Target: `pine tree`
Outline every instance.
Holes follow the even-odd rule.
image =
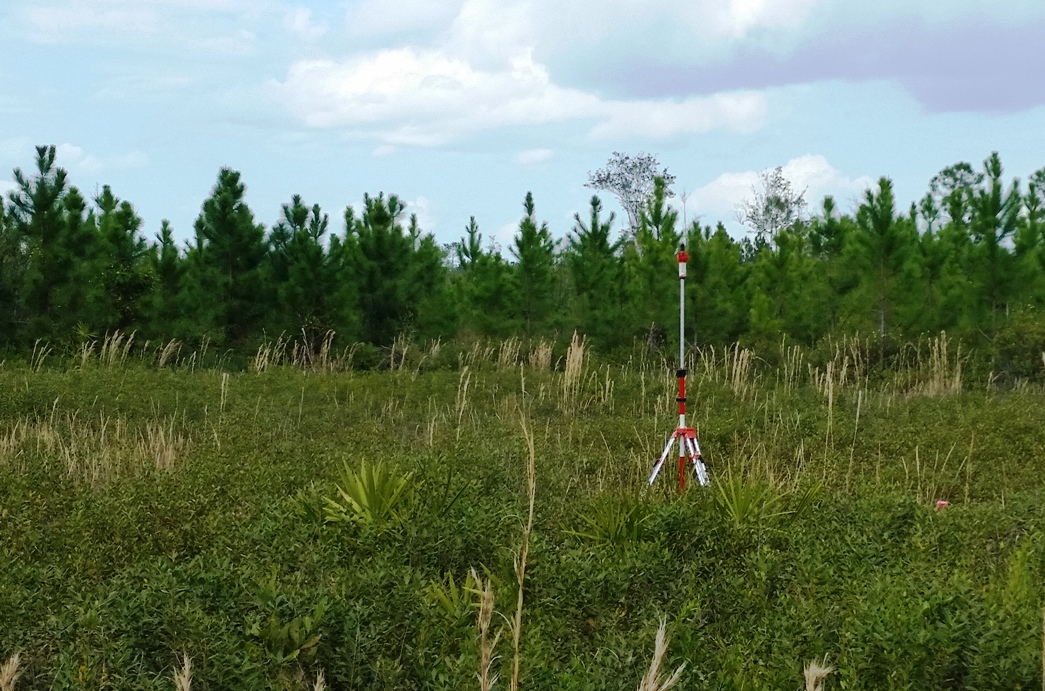
[[[65,227],[65,212],[63,204],[68,188],[66,171],[55,166],[56,150],[54,146],[46,147],[36,148],[36,176],[26,177],[18,167],[13,171],[17,189],[10,193],[10,207],[11,225],[25,249],[26,261],[22,278],[24,282],[21,288],[21,309],[26,325],[26,334],[29,339],[48,338],[53,335],[53,324],[56,308],[55,291],[67,276],[70,262],[63,256],[62,237]]]
[[[730,237],[723,224],[719,223],[713,233],[709,227],[701,230],[696,223],[687,235],[688,266],[686,314],[691,330],[687,335],[697,343],[723,345],[735,343],[747,332],[750,307],[747,282],[749,269],[742,261],[741,246]]]
[[[824,318],[820,330],[822,335],[842,327],[842,306],[858,284],[858,276],[846,262],[845,249],[854,231],[854,224],[851,217],[837,214],[837,206],[832,196],[824,196],[820,214],[812,219],[808,225],[808,238],[810,255],[819,262],[819,267],[814,276],[814,282],[819,293],[814,300],[819,306],[812,308]]]
[[[590,336],[596,345],[607,348],[620,344],[622,333],[620,326],[624,318],[623,303],[623,276],[619,254],[620,242],[610,242],[611,229],[615,216],[612,212],[604,222],[601,216],[603,206],[597,195],[593,195],[590,201],[590,216],[587,225],[581,218],[579,213],[574,215],[575,224],[567,239],[568,245],[565,259],[572,280],[577,316],[577,322],[583,332]]]
[[[89,323],[104,332],[133,329],[141,324],[145,298],[153,288],[154,276],[147,258],[148,246],[139,233],[142,221],[129,202],[118,200],[107,185],[96,199],[97,208],[98,244],[94,261],[92,291],[89,297]]]
[[[1024,213],[1021,217],[1014,236],[1014,254],[1016,285],[1021,287],[1019,298],[1024,305],[1034,305],[1038,307],[1045,307],[1045,167],[1032,174],[1028,181],[1027,190],[1023,200]]]
[[[504,337],[514,333],[518,323],[510,312],[516,303],[512,270],[494,246],[484,250],[482,246],[482,236],[475,218],[471,217],[464,236],[453,246],[457,265],[454,277],[454,293],[459,305],[460,326],[466,334]]]
[[[525,214],[521,221],[510,251],[516,261],[514,272],[518,288],[516,313],[522,324],[523,331],[526,336],[533,336],[547,329],[554,309],[555,287],[553,272],[554,266],[556,242],[552,239],[546,223],[537,224],[532,193],[527,192],[524,202]]]
[[[12,220],[7,213],[4,199],[0,196],[0,347],[11,346],[17,343],[19,334],[21,313],[19,307],[21,287],[24,281],[25,254],[22,241],[15,229]]]
[[[996,332],[999,320],[999,313],[1006,310],[1014,285],[1013,281],[1015,277],[1013,259],[1007,247],[1018,225],[1022,202],[1018,181],[1013,183],[1008,192],[1004,192],[1003,169],[998,155],[995,151],[984,163],[985,185],[976,191],[971,204],[972,216],[970,228],[973,240],[974,275],[981,325],[992,333]]]
[[[749,273],[753,294],[752,312],[750,317],[752,342],[762,349],[778,346],[784,334],[804,343],[810,343],[825,330],[829,313],[821,308],[819,298],[825,289],[822,272],[817,271],[815,261],[807,251],[808,243],[804,224],[795,223],[777,231],[774,238],[775,248],[767,243],[760,243]]]
[[[877,190],[870,189],[865,192],[865,197],[857,212],[856,231],[853,236],[854,264],[861,269],[861,280],[867,294],[870,310],[875,314],[874,322],[879,334],[881,352],[884,353],[885,346],[898,319],[898,308],[902,306],[901,296],[904,292],[905,280],[911,271],[917,232],[912,219],[896,216],[892,181],[884,176],[878,181]]]
[[[676,227],[678,213],[666,204],[667,190],[664,181],[658,178],[655,182],[653,195],[647,202],[640,215],[634,243],[625,248],[623,259],[628,303],[630,330],[631,335],[646,335],[648,341],[657,344],[669,336],[677,336],[677,302],[678,284],[676,255],[681,237]]]
[[[329,218],[318,205],[306,206],[299,195],[294,195],[290,204],[283,204],[281,221],[275,225],[270,236],[270,280],[277,293],[278,299],[273,321],[276,331],[302,334],[307,344],[319,344],[328,331],[336,331],[340,324],[337,298],[339,277],[337,264],[325,247],[325,237],[329,228]]]
[[[36,174],[28,178],[17,168],[14,173],[17,188],[10,196],[10,212],[15,232],[24,248],[26,258],[21,289],[21,309],[25,319],[25,335],[30,339],[62,340],[71,338],[78,331],[82,336],[91,333],[89,298],[98,293],[97,258],[100,248],[100,240],[95,217],[78,191],[68,185],[66,171],[55,166],[56,149],[52,146],[37,147]]]
[[[190,308],[198,311],[203,320],[197,333],[214,335],[231,345],[244,345],[250,338],[259,336],[262,319],[271,302],[271,296],[263,281],[262,266],[267,254],[264,227],[254,222],[254,215],[244,200],[245,187],[238,172],[224,167],[219,173],[218,180],[195,223],[196,243],[190,252],[189,272],[187,276],[194,284],[187,292],[193,301]],[[204,301],[209,302],[212,307],[203,306]]]
[[[173,238],[173,231],[169,221],[165,218],[161,223],[161,231],[155,235],[157,242],[149,248],[148,258],[153,278],[152,292],[146,303],[146,314],[147,332],[150,337],[167,340],[178,337],[183,337],[185,330],[183,322],[185,318],[181,295],[185,270],[185,262]]]
[[[408,265],[411,242],[398,220],[404,211],[404,205],[394,193],[386,199],[381,192],[377,197],[364,196],[363,215],[357,219],[351,206],[345,212],[346,237],[344,242],[349,278],[356,287],[363,339],[379,345],[389,345],[411,322],[413,305],[409,304]]]

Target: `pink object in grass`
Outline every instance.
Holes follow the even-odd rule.
[[[936,503],[936,509],[938,512],[944,508],[949,506],[949,502],[946,500],[938,500]]]

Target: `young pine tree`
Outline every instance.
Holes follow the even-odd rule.
[[[556,242],[552,239],[546,223],[537,224],[532,193],[527,192],[524,202],[525,214],[521,221],[510,251],[516,262],[514,271],[518,293],[515,313],[521,322],[525,335],[530,336],[545,332],[550,327],[555,305],[555,286],[554,267]]]
[[[21,241],[6,210],[5,200],[0,196],[0,347],[8,347],[17,344],[21,315],[19,307],[21,286],[24,280],[24,263],[26,259]]]
[[[196,243],[191,250],[186,278],[189,301],[187,307],[202,318],[197,333],[214,335],[228,345],[240,345],[259,335],[263,317],[271,304],[271,294],[264,283],[263,266],[267,252],[264,227],[254,222],[254,215],[244,199],[245,188],[239,172],[224,167],[219,173],[218,180],[195,223]]]
[[[662,341],[668,336],[677,337],[678,323],[678,280],[676,255],[681,237],[676,227],[678,213],[666,204],[667,190],[664,180],[657,178],[654,182],[654,191],[639,215],[639,226],[635,234],[635,241],[626,247],[623,259],[628,307],[630,312],[628,333],[633,336],[648,335],[655,341]]]
[[[1006,193],[1002,179],[1003,169],[998,155],[995,151],[984,163],[985,185],[978,189],[972,199],[972,218],[970,228],[973,241],[973,277],[977,298],[977,311],[981,327],[993,335],[997,330],[1000,318],[1006,311],[1016,285],[1014,281],[1016,277],[1014,258],[1008,248],[1019,222],[1022,200],[1017,181]]]
[[[880,351],[884,353],[885,346],[901,322],[902,308],[910,306],[911,292],[909,278],[915,267],[917,231],[911,219],[897,216],[892,181],[884,177],[879,180],[877,190],[868,189],[856,216],[856,231],[853,236],[853,263],[860,271],[863,290],[863,308],[871,315],[880,339]]]
[[[688,338],[702,344],[728,345],[737,342],[748,329],[750,305],[747,287],[748,266],[743,263],[741,246],[730,237],[720,222],[712,234],[710,226],[702,231],[696,223],[687,235],[687,250],[689,254],[689,275],[687,279],[687,304]]]
[[[92,291],[88,298],[91,317],[89,323],[101,332],[133,330],[142,324],[145,301],[152,290],[155,278],[148,257],[148,246],[140,234],[141,220],[129,202],[118,200],[107,184],[96,200],[97,209],[98,244],[93,269]]]
[[[415,306],[410,303],[409,266],[412,243],[399,221],[405,207],[395,194],[386,199],[381,192],[376,198],[365,194],[362,216],[357,218],[351,206],[347,208],[345,214],[346,233],[343,247],[344,267],[343,279],[355,286],[362,339],[380,345],[390,344],[412,322],[412,312]]]
[[[1014,238],[1014,258],[1017,285],[1021,287],[1019,291],[1019,302],[1024,305],[1033,305],[1039,308],[1045,307],[1045,167],[1030,176],[1023,202],[1024,213],[1021,217]]]
[[[596,194],[590,199],[590,215],[587,224],[582,220],[579,213],[574,215],[575,224],[567,239],[566,263],[573,286],[577,323],[582,331],[590,337],[596,346],[608,348],[621,344],[623,331],[620,327],[624,318],[623,301],[623,276],[619,254],[620,242],[611,242],[610,235],[615,216],[612,212],[605,221],[602,216],[603,206]]]
[[[511,268],[493,246],[485,250],[482,246],[482,236],[474,217],[471,217],[465,236],[454,245],[457,266],[453,279],[454,293],[459,306],[460,327],[467,333],[495,337],[504,337],[514,333],[517,325],[510,312],[515,304],[513,279]]]
[[[150,246],[148,256],[151,272],[154,278],[151,294],[146,302],[146,316],[147,332],[151,338],[166,340],[182,336],[184,329],[182,323],[185,317],[181,299],[185,262],[173,238],[173,232],[169,221],[165,218],[161,224],[161,231],[155,235],[157,242]]]
[[[325,239],[329,226],[329,218],[318,205],[307,207],[298,195],[294,195],[290,204],[284,204],[282,208],[283,218],[274,228],[270,239],[271,245],[270,264],[274,270],[273,279],[278,298],[276,330],[302,334],[308,344],[320,343],[327,331],[336,331],[339,325],[338,282],[338,268],[325,247]]]
[[[17,188],[11,195],[10,213],[15,231],[26,253],[21,291],[21,310],[25,318],[25,335],[30,339],[69,340],[77,333],[86,335],[99,325],[89,323],[94,319],[89,298],[99,293],[100,278],[97,261],[102,246],[94,213],[89,211],[82,195],[68,184],[65,171],[55,166],[56,149],[51,147],[37,147],[36,175],[27,178],[19,169],[14,170]]]

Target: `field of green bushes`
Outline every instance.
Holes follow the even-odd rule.
[[[401,340],[390,352],[298,353],[275,343],[242,368],[220,367],[202,354],[137,348],[109,341],[63,357],[40,349],[29,362],[0,364],[0,663],[18,654],[17,689],[169,689],[188,658],[193,689],[468,689],[636,689],[649,666],[656,632],[663,620],[671,639],[663,664],[665,675],[684,663],[680,689],[802,689],[804,665],[814,659],[832,668],[825,689],[1042,689],[1045,550],[1045,393],[1038,379],[999,384],[943,337],[905,348],[883,363],[860,341],[760,354],[738,348],[693,352],[689,398],[713,485],[679,492],[671,466],[647,489],[651,464],[676,422],[674,364],[666,354],[637,349],[608,361],[592,358],[582,345],[506,342],[414,345]],[[484,635],[477,631],[484,591],[489,604]]]

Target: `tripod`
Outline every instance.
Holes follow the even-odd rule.
[[[671,435],[653,468],[648,484],[652,486],[661,470],[673,446],[678,442],[679,456],[678,467],[679,489],[681,493],[685,488],[685,467],[688,460],[692,464],[693,475],[702,486],[709,485],[709,479],[700,449],[695,428],[686,425],[685,408],[686,401],[685,386],[686,375],[684,338],[685,312],[684,308],[686,268],[688,259],[684,243],[676,254],[680,284],[680,303],[679,366],[676,373],[679,381],[679,391],[676,400],[679,406],[679,420],[678,425]]]

